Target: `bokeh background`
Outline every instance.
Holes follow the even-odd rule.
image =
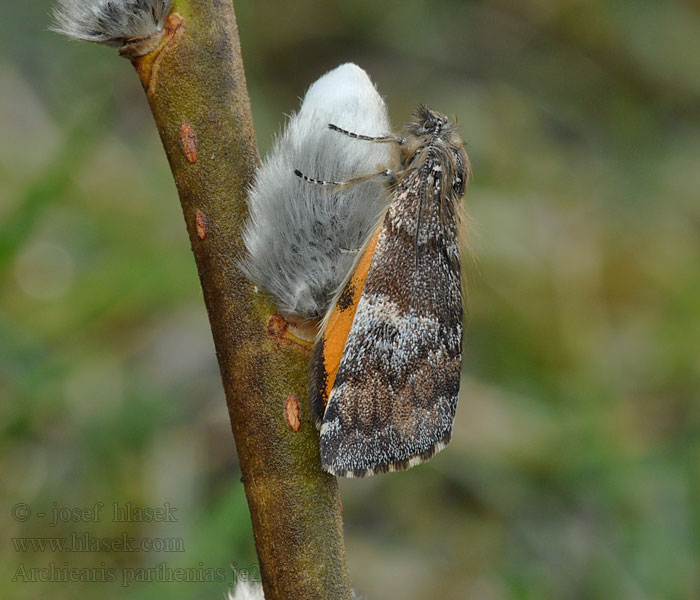
[[[419,102],[458,116],[475,175],[468,195],[472,251],[464,263],[469,285],[466,353],[461,396],[452,445],[428,464],[405,473],[341,483],[349,565],[355,588],[369,599],[692,599],[700,596],[700,8],[693,0],[479,0],[298,2],[238,0],[236,7],[260,150],[263,154],[311,81],[343,61],[355,61],[369,72],[386,98],[394,124],[400,125]],[[2,475],[0,596],[19,600],[42,598],[222,599],[234,572],[257,576],[251,530],[208,324],[173,182],[139,82],[131,67],[111,49],[70,42],[48,31],[50,1],[3,2],[0,40],[0,471]],[[50,536],[60,539],[83,533],[181,539],[185,552],[61,552],[58,547],[22,551],[11,538]],[[46,582],[36,570],[54,567],[129,569],[137,581],[105,583]],[[177,507],[177,523],[111,523],[111,503]],[[226,581],[162,583],[140,570],[161,566],[222,570]],[[101,521],[49,525],[53,507],[89,507],[104,502]],[[26,522],[11,509],[20,502],[34,511]]]

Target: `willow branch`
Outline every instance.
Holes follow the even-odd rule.
[[[234,12],[231,0],[176,0],[161,42],[147,54],[132,58],[146,92],[175,180],[208,311],[242,473],[267,600],[311,598],[350,598],[350,590],[344,555],[340,501],[335,479],[320,470],[317,434],[306,409],[309,344],[291,334],[287,324],[244,278],[236,264],[242,254],[241,227],[246,218],[246,189],[259,162]]]

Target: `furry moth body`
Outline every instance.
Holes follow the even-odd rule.
[[[414,120],[406,125],[406,138],[394,143],[399,156],[391,202],[379,229],[367,244],[352,275],[339,294],[313,350],[311,408],[320,428],[321,466],[330,473],[351,477],[409,468],[431,457],[449,443],[458,395],[462,352],[462,299],[459,232],[462,219],[462,203],[469,172],[469,162],[461,140],[445,116],[424,106],[417,108]],[[358,137],[357,144],[367,144],[365,138],[340,130],[339,135]]]
[[[257,172],[249,197],[250,218],[244,230],[244,240],[248,253],[241,266],[249,278],[272,296],[279,311],[286,317],[294,316],[304,319],[320,319],[327,311],[337,290],[344,282],[356,261],[357,253],[376,226],[386,207],[388,194],[384,185],[375,179],[343,188],[312,185],[295,176],[294,171],[299,170],[328,178],[337,177],[348,178],[360,173],[371,173],[392,160],[392,149],[386,144],[358,145],[357,141],[329,130],[327,124],[332,122],[349,129],[364,129],[377,136],[391,128],[385,105],[365,71],[348,62],[325,74],[308,89],[298,113],[292,114],[283,133],[279,136]]]

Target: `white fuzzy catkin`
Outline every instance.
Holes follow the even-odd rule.
[[[117,47],[123,46],[126,41],[132,38],[147,37],[163,29],[171,9],[173,0],[58,0],[54,13],[54,23],[52,30],[77,40],[99,43]]]
[[[229,590],[227,596],[227,600],[265,600],[262,584],[258,582],[251,582],[239,581],[236,585],[234,591]],[[352,591],[352,600],[364,600],[353,589]]]
[[[392,144],[361,141],[327,128],[331,123],[350,131],[371,136],[386,135],[391,129],[384,102],[364,70],[348,62],[325,74],[309,88],[298,113],[293,114],[257,173],[249,197],[250,218],[243,233],[248,255],[241,266],[252,281],[272,295],[281,314],[311,319],[321,318],[330,306],[334,294],[347,277],[357,258],[359,249],[376,226],[388,203],[387,185],[376,179],[342,188],[315,184],[302,180],[294,174],[295,168],[310,177],[331,181],[344,181],[355,176],[375,173],[391,164]]]
[[[235,587],[235,591],[228,591],[227,600],[264,600],[264,595],[261,583],[257,582],[253,582],[239,581]]]

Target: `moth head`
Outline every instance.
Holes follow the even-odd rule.
[[[434,135],[438,134],[444,129],[449,127],[449,119],[443,114],[435,111],[424,105],[420,105],[416,110],[413,116],[415,120],[407,124],[406,128],[409,133],[418,136]]]

